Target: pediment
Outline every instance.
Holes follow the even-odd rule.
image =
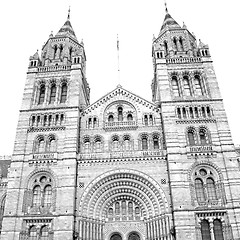
[[[133,93],[123,88],[121,87],[123,86],[118,85],[116,89],[105,95],[94,103],[87,107],[83,112],[83,116],[88,114],[94,111],[98,108],[106,107],[107,106],[117,101],[120,102],[129,102],[127,103],[132,104],[137,108],[143,107],[144,108],[149,110],[147,111],[155,112],[159,112],[160,110],[155,104],[149,101],[144,99]]]

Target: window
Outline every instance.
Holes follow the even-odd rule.
[[[223,233],[222,223],[221,220],[217,219],[216,218],[213,222],[213,226],[214,226],[213,228],[214,232],[214,236],[216,240],[224,240]]]
[[[216,188],[214,180],[211,178],[207,178],[207,186],[208,198],[211,200],[215,200],[217,199]]]
[[[153,136],[153,148],[154,150],[158,150],[159,148],[159,137],[157,136]]]
[[[108,122],[113,122],[114,120],[114,119],[113,115],[109,115],[108,120]]]
[[[179,39],[180,47],[181,49],[179,50],[184,51],[183,40],[181,36]]]
[[[38,185],[34,187],[33,190],[33,206],[40,206],[41,204],[41,189],[39,185]]]
[[[101,152],[102,148],[102,141],[100,136],[96,136],[94,142],[94,150],[97,152]]]
[[[177,41],[178,40],[174,37],[173,39],[174,47],[175,50],[178,50]]]
[[[44,189],[43,206],[45,207],[49,207],[51,206],[52,196],[52,187],[49,185],[47,185]]]
[[[62,56],[63,50],[63,45],[60,45],[60,53],[59,58],[63,57]]]
[[[54,83],[51,87],[50,94],[49,104],[53,104],[55,100],[56,96],[56,86]]]
[[[118,151],[119,149],[119,137],[116,135],[112,137],[112,150],[114,151]]]
[[[134,120],[133,119],[133,118],[132,114],[128,114],[127,116],[127,120],[130,121]]]
[[[143,136],[142,139],[142,150],[147,150],[148,148],[148,140],[147,136]]]
[[[168,46],[167,41],[164,41],[165,55],[168,55]]]
[[[199,114],[198,109],[197,107],[194,107],[195,117],[198,118],[199,118]]]
[[[44,103],[45,93],[45,85],[41,85],[40,88],[39,95],[38,104],[40,105]]]
[[[191,106],[189,109],[190,118],[194,118],[193,109]]]
[[[195,188],[197,200],[199,202],[204,202],[206,199],[204,191],[203,183],[201,179],[195,179]]]
[[[144,115],[144,125],[147,126],[148,126],[148,115]]]
[[[151,113],[149,116],[149,125],[153,125],[153,115]]]
[[[49,234],[48,227],[47,226],[43,226],[40,231],[40,240],[48,240],[49,238]]]
[[[31,228],[30,226],[29,233],[29,240],[36,240],[37,238],[37,230],[36,226],[32,226]]]
[[[196,95],[200,96],[203,95],[203,91],[201,83],[200,76],[199,75],[195,75],[194,78],[195,87],[196,91]]]
[[[0,207],[0,232],[2,228],[2,223],[4,211],[5,206],[6,194],[2,199]]]
[[[207,134],[205,129],[201,128],[199,131],[200,144],[202,145],[206,145],[207,143]]]
[[[119,202],[116,202],[115,205],[115,211],[116,215],[119,215],[120,213],[120,206]]]
[[[129,135],[125,135],[124,134],[123,139],[124,150],[127,151],[131,150],[130,137]]]
[[[118,107],[118,121],[123,121],[123,111],[122,107]]]
[[[47,140],[47,151],[50,152],[55,152],[56,150],[56,139],[54,135],[50,135]]]
[[[128,212],[131,216],[133,213],[133,204],[134,203],[130,202],[128,204]]]
[[[67,84],[65,83],[63,83],[61,89],[61,94],[60,103],[65,103],[67,99]]]
[[[202,220],[201,225],[201,229],[202,239],[205,240],[211,240],[210,230],[210,226],[208,221],[206,220]]]
[[[190,83],[188,77],[189,76],[184,76],[183,79],[184,87],[185,95],[187,96],[191,96],[192,95],[191,92]]]
[[[42,136],[38,136],[36,140],[35,152],[37,153],[41,153],[45,151],[45,144],[44,137]]]
[[[179,87],[178,83],[177,78],[178,77],[174,76],[172,78],[171,84],[172,82],[172,87],[173,93],[175,97],[179,97],[180,95]]]
[[[193,129],[189,129],[187,134],[188,138],[189,145],[192,145],[190,146],[195,145],[196,145],[196,137],[195,130]]]

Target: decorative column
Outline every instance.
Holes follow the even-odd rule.
[[[211,240],[215,240],[214,232],[214,228],[213,219],[211,219],[210,221],[209,219],[210,230]],[[217,240],[217,239],[216,238],[216,240]]]
[[[59,95],[61,86],[59,81],[57,81],[56,84],[56,93],[54,105],[57,105],[58,104],[60,100],[59,101],[60,97]]]

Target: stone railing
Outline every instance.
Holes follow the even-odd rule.
[[[46,72],[61,71],[66,71],[71,69],[71,66],[63,65],[58,65],[56,66],[50,66],[42,67],[38,67],[38,72]]]
[[[199,63],[201,62],[201,58],[199,57],[183,57],[181,58],[176,58],[166,59],[166,62],[169,64],[174,64],[189,63]]]
[[[104,125],[104,129],[107,131],[119,130],[117,129],[121,130],[125,128],[126,129],[136,129],[137,127],[137,122],[135,121],[117,121],[115,122],[105,122]]]
[[[148,157],[163,157],[166,155],[166,151],[165,150],[139,151],[135,151],[131,150],[133,151],[128,151],[110,152],[91,153],[84,153],[80,154],[80,159],[84,160],[89,159],[99,159],[106,158],[110,159],[123,158]]]
[[[214,150],[213,146],[211,145],[196,145],[194,146],[188,146],[187,148],[187,152],[194,153],[199,153],[204,152],[202,153],[209,152],[213,152]]]
[[[59,155],[55,152],[51,152],[47,153],[41,153],[31,154],[29,160],[29,164],[30,166],[35,165],[43,165],[48,164],[46,165],[56,164],[58,156]]]

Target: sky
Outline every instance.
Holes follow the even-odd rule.
[[[120,84],[126,89],[146,99],[151,101],[151,83],[153,76],[153,70],[151,52],[153,35],[158,36],[165,14],[164,0],[54,0],[43,0],[39,1],[29,0],[1,0],[0,5],[0,12],[1,32],[0,45],[1,49],[0,66],[1,74],[0,79],[1,83],[0,106],[1,113],[0,122],[0,155],[12,155],[18,118],[29,61],[29,57],[42,48],[43,44],[47,41],[52,30],[55,35],[67,19],[68,8],[71,7],[71,23],[79,42],[83,39],[87,60],[87,80],[91,89],[90,98],[91,104]],[[170,14],[180,25],[184,22],[190,32],[194,32],[196,38],[209,45],[212,58],[227,114],[234,143],[240,145],[240,128],[239,124],[240,110],[240,82],[239,73],[240,63],[239,59],[240,53],[240,33],[239,29],[240,17],[238,0],[203,0],[199,1],[193,0],[167,0],[168,9]],[[120,79],[118,78],[117,63],[117,33],[119,38]]]

